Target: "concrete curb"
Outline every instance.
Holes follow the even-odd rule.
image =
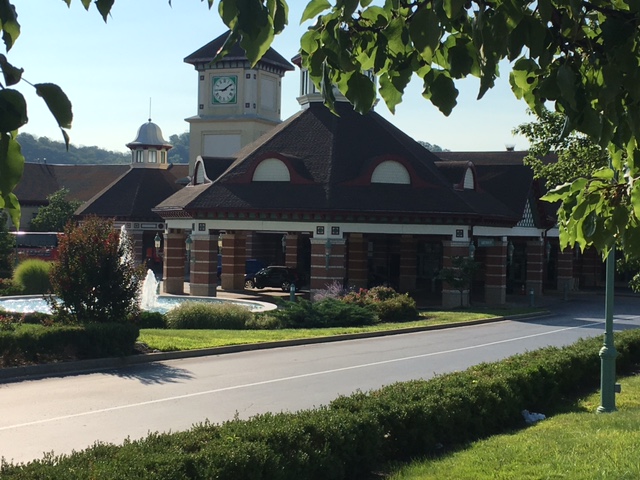
[[[227,346],[193,350],[151,353],[114,358],[106,358],[14,367],[0,368],[0,383],[7,383],[31,379],[69,375],[108,370],[147,363],[178,359],[199,357],[294,346],[308,345],[350,340],[372,338],[393,335],[405,334],[462,327],[492,323],[509,320],[524,320],[548,316],[551,311],[546,310],[538,312],[474,320],[459,323],[396,329],[392,330],[338,335],[332,336],[289,340]]]

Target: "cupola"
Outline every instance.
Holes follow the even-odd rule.
[[[132,167],[168,168],[167,153],[173,146],[164,139],[160,127],[149,119],[148,122],[140,126],[136,139],[126,145],[132,152]]]

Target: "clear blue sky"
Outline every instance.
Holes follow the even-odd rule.
[[[87,13],[79,0],[73,0],[70,8],[61,0],[14,0],[23,33],[7,56],[10,62],[25,69],[24,77],[32,83],[52,82],[62,87],[72,101],[74,114],[71,142],[76,145],[96,145],[110,150],[127,151],[125,144],[133,140],[139,127],[149,116],[149,101],[151,97],[151,119],[161,127],[165,137],[187,131],[189,125],[183,120],[197,113],[196,89],[198,76],[192,66],[182,62],[185,57],[225,31],[216,10],[208,10],[207,3],[199,0],[174,0],[171,8],[166,0],[117,0],[107,23],[103,22],[94,4]],[[415,81],[409,86],[403,102],[392,116],[381,101],[375,110],[417,140],[423,140],[453,151],[502,151],[508,143],[515,144],[517,150],[527,149],[526,139],[512,136],[511,131],[516,125],[533,120],[527,115],[525,103],[515,99],[508,86],[508,72],[505,68],[497,87],[477,102],[478,81],[470,78],[459,85],[460,93],[458,105],[448,118],[420,96],[420,81]],[[21,131],[58,140],[62,138],[55,122],[42,102],[28,85],[21,83],[17,88],[27,97],[29,122]],[[304,27],[298,24],[306,0],[290,0],[290,25],[275,41],[274,48],[287,59],[296,55]],[[282,118],[286,119],[298,111],[298,71],[287,73],[283,82]]]

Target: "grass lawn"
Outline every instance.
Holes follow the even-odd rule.
[[[461,323],[474,320],[526,313],[539,310],[528,308],[517,309],[488,309],[445,311],[426,311],[421,313],[419,320],[399,323],[381,323],[374,326],[315,329],[246,330],[201,330],[141,329],[139,340],[154,350],[165,351],[187,350],[285,340],[321,337],[346,334],[392,330],[407,328],[426,326]]]
[[[599,414],[594,413],[600,402],[600,393],[589,396],[578,403],[572,412],[554,416],[521,431],[493,437],[470,445],[467,449],[456,452],[439,459],[416,462],[399,470],[389,480],[408,480],[447,479],[465,480],[502,479],[640,479],[640,457],[638,453],[640,442],[640,375],[621,379],[622,391],[616,398],[617,413]]]

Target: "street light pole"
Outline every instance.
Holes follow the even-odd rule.
[[[599,353],[601,360],[601,405],[597,408],[598,413],[607,413],[616,411],[615,402],[616,385],[615,381],[616,377],[616,370],[615,361],[617,354],[614,343],[613,322],[614,292],[615,256],[615,250],[613,247],[606,258],[606,279],[605,302],[605,326],[604,343]]]

